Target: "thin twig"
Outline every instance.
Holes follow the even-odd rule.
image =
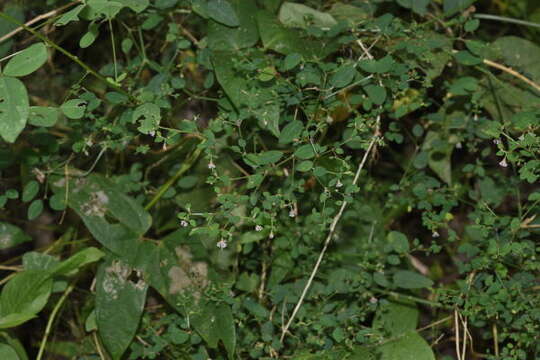
[[[505,72],[521,80],[540,92],[540,85],[539,85],[511,68],[505,66],[487,59],[483,59],[483,63],[489,66],[496,68]]]
[[[50,335],[51,329],[57,314],[64,302],[68,296],[73,290],[75,288],[76,280],[74,280],[64,292],[64,293],[55,306],[48,320],[43,338],[41,342],[38,354],[35,360],[41,360],[44,353],[45,348],[48,337]]]
[[[39,21],[47,19],[54,16],[68,8],[76,4],[81,3],[81,0],[77,0],[67,4],[59,8],[37,16],[24,24],[24,26],[20,26],[0,38],[0,43],[7,40],[25,29],[25,27],[28,27]]]
[[[299,310],[310,287],[321,263],[324,256],[335,231],[337,225],[348,203],[348,202],[344,200],[337,214],[334,218],[330,226],[329,231],[316,263],[297,303],[290,318],[282,331],[280,342],[282,342],[298,311]],[[379,137],[379,132],[380,114],[376,121],[376,128],[375,133],[356,171],[352,184],[356,185],[360,176],[361,171],[363,168],[374,145]]]

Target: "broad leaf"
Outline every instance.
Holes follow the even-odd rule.
[[[28,123],[31,125],[43,127],[50,127],[55,125],[59,118],[60,112],[58,108],[54,107],[31,106],[29,110],[30,110],[28,119]]]
[[[137,273],[135,270],[117,258],[111,258],[99,267],[96,282],[95,316],[99,335],[106,349],[114,360],[119,359],[129,346],[136,333],[144,307],[148,287],[142,278],[133,280],[132,272]]]
[[[414,303],[408,302],[399,302],[391,301],[379,307],[373,322],[373,326],[382,328],[388,332],[392,336],[396,336],[416,329],[419,317],[419,312]]]
[[[229,305],[223,304],[217,304],[209,302],[202,307],[201,311],[192,316],[192,321],[193,325],[202,338],[207,342],[209,347],[213,348],[217,348],[219,341],[222,341],[230,359],[234,359],[234,354],[236,343],[236,335],[233,316]]]
[[[255,1],[236,0],[231,1],[233,8],[238,15],[239,19],[239,26],[232,28],[214,21],[210,21],[208,25],[208,45],[211,49],[221,51],[231,51],[249,47],[255,45],[259,39],[259,34],[256,19],[257,7]]]
[[[3,76],[0,76],[0,136],[6,141],[12,143],[15,141],[25,126],[29,115],[29,101],[27,91],[23,83],[19,80],[15,78]]]
[[[217,22],[230,27],[235,27],[240,25],[238,17],[234,9],[231,5],[227,0],[209,0],[207,6],[207,15],[212,19]]]
[[[28,75],[40,68],[47,60],[48,54],[46,46],[44,43],[36,43],[23,50],[15,56],[8,62],[3,71],[4,75],[9,76],[20,77]]]
[[[307,28],[308,26],[313,25],[318,27],[329,28],[337,24],[337,21],[329,14],[321,12],[302,4],[289,2],[284,2],[281,7],[279,13],[279,19],[282,24],[291,27]]]
[[[377,348],[377,352],[380,356],[379,360],[435,360],[434,354],[428,343],[416,332],[412,332],[385,343]]]
[[[8,223],[4,222],[0,222],[0,249],[6,249],[17,245],[26,242],[31,241],[31,238],[26,234],[18,227]]]
[[[415,272],[406,270],[400,270],[395,273],[393,279],[394,285],[401,288],[408,289],[412,289],[427,288],[433,286],[433,281],[425,276]]]

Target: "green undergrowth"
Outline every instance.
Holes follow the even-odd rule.
[[[0,18],[0,360],[51,359],[227,359],[532,360],[540,358],[539,233],[540,179],[540,5],[536,1],[402,0],[285,2],[280,0],[46,0],[3,2]]]

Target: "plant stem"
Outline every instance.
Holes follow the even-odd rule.
[[[164,184],[160,187],[158,191],[148,204],[145,206],[145,210],[149,210],[152,206],[156,204],[159,200],[172,185],[186,172],[190,169],[197,160],[203,150],[202,147],[197,147],[184,162],[181,166],[179,170]]]
[[[0,12],[0,17],[12,23],[21,27],[63,54],[69,58],[80,66],[89,73],[105,84],[109,87],[119,92],[128,97],[131,101],[136,102],[136,99],[126,91],[120,87],[108,80],[103,76],[82,61],[76,56],[63,48],[45,36],[36,31],[3,12]]]
[[[78,279],[75,279],[68,287],[64,292],[64,293],[55,306],[51,314],[47,323],[44,335],[41,342],[38,354],[35,360],[41,360],[45,349],[46,343],[56,316],[65,301],[69,295],[73,290]]]

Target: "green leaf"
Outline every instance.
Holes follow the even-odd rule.
[[[52,279],[48,273],[45,273],[40,270],[28,270],[18,273],[8,282],[4,287],[0,296],[0,328],[14,327],[34,317],[46,304],[52,289]]]
[[[330,85],[334,87],[341,88],[346,86],[350,84],[354,78],[357,72],[355,68],[352,64],[345,64],[340,67],[331,77],[329,81]]]
[[[130,344],[137,331],[144,307],[148,286],[142,278],[132,280],[132,273],[136,274],[135,270],[120,260],[111,258],[99,267],[96,279],[95,313],[99,336],[113,360],[120,359]]]
[[[380,360],[435,360],[434,354],[428,343],[416,332],[412,332],[402,336],[395,340],[387,342],[377,348],[377,352],[380,356]]]
[[[63,198],[67,198],[65,192],[69,188],[68,204],[82,219],[88,229],[97,240],[114,253],[124,255],[129,254],[136,250],[133,243],[148,230],[151,224],[151,218],[147,211],[137,202],[129,196],[125,195],[122,188],[103,176],[97,174],[93,174],[84,178],[76,179],[70,179],[69,185],[65,184],[65,178],[59,177],[52,181],[52,189]],[[111,219],[115,223],[110,223]]]
[[[401,302],[391,301],[383,304],[377,308],[377,312],[373,321],[373,327],[377,327],[382,328],[388,332],[390,336],[394,337],[412,330],[415,330],[417,326],[419,317],[419,312],[414,303],[412,302]]]
[[[230,27],[235,27],[240,25],[240,22],[236,13],[234,9],[228,1],[224,0],[209,0],[207,6],[207,13],[210,18],[217,22]]]
[[[36,180],[31,180],[24,186],[22,194],[22,201],[24,202],[28,202],[34,199],[34,198],[37,194],[39,191],[39,184]]]
[[[471,53],[469,51],[463,50],[454,54],[455,59],[461,64],[468,66],[470,66],[477,65],[482,63],[482,59],[475,56]]]
[[[293,142],[294,140],[299,138],[304,128],[303,124],[301,121],[297,120],[293,120],[284,127],[281,132],[279,139],[279,143],[282,144],[287,144]]]
[[[358,63],[361,69],[367,72],[372,73],[385,73],[390,71],[393,67],[395,63],[393,59],[389,54],[383,58],[378,60],[369,59],[367,60],[362,60]]]
[[[287,71],[291,70],[297,66],[302,61],[302,57],[300,54],[296,53],[291,53],[286,56],[283,62],[282,71]]]
[[[408,253],[410,249],[408,240],[406,236],[402,233],[397,231],[391,231],[387,236],[387,241],[388,245],[392,247],[395,252],[400,253]]]
[[[94,42],[97,38],[99,34],[99,26],[95,23],[91,23],[88,28],[88,30],[81,38],[79,42],[79,46],[82,48],[86,48],[93,44]]]
[[[28,220],[33,220],[39,216],[42,212],[44,207],[43,201],[41,199],[37,199],[33,201],[32,202],[28,208],[27,215]]]
[[[5,360],[20,360],[20,359],[16,351],[10,346],[6,344],[0,343],[0,359]]]
[[[34,126],[46,127],[50,127],[55,125],[58,120],[60,113],[59,108],[54,107],[31,106],[29,109],[28,123]]]
[[[294,155],[299,158],[303,160],[312,159],[315,155],[315,153],[312,145],[310,144],[306,144],[301,146],[295,151]]]
[[[259,120],[261,127],[269,130],[275,137],[279,138],[280,134],[279,126],[280,112],[280,108],[279,104],[275,103],[266,106],[256,111],[256,116]]]
[[[466,10],[469,6],[475,2],[477,0],[444,0],[443,5],[443,10],[445,15],[447,16],[451,16],[457,13],[458,12]]]
[[[99,261],[106,254],[94,247],[89,247],[80,251],[73,255],[68,259],[61,262],[51,269],[51,273],[55,275],[61,275],[65,276],[72,275],[72,273],[88,264],[93,263]]]
[[[442,141],[440,134],[434,131],[429,131],[426,135],[421,149],[429,154],[428,166],[444,181],[451,186],[452,183],[451,157],[454,146],[446,141]]]
[[[433,286],[433,281],[430,279],[418,273],[412,271],[404,270],[400,270],[395,273],[393,279],[394,285],[401,288],[408,289],[412,289],[427,288]]]
[[[375,104],[378,105],[382,105],[386,99],[387,95],[386,90],[384,87],[376,85],[365,85],[364,89],[368,95],[369,99]]]
[[[23,83],[18,79],[10,77],[0,76],[0,136],[6,141],[13,144],[25,126],[29,115],[29,103],[27,91]]]
[[[264,48],[272,50],[285,55],[296,53],[301,55],[306,59],[319,58],[323,58],[335,51],[339,48],[339,43],[333,39],[315,39],[308,38],[304,32],[298,29],[293,29],[283,26],[275,17],[272,13],[264,10],[259,10],[257,14],[257,20],[259,31]]]
[[[146,103],[137,107],[133,113],[133,117],[132,120],[135,124],[137,122],[140,124],[138,128],[139,131],[144,134],[149,134],[154,132],[158,130],[161,119],[160,108],[156,104],[152,103]]]
[[[410,9],[414,12],[421,15],[425,15],[427,11],[427,6],[430,2],[432,0],[396,0],[398,4],[402,6],[403,7]]]
[[[518,70],[536,82],[540,82],[540,65],[537,59],[540,59],[540,46],[529,40],[514,36],[504,36],[506,37],[501,37],[494,41],[491,47],[495,48],[501,55],[502,61],[506,64]]]
[[[84,115],[87,105],[87,101],[79,98],[75,99],[69,100],[62,104],[60,108],[65,116],[69,119],[81,119]]]
[[[306,172],[312,169],[313,167],[313,162],[309,160],[305,160],[298,164],[297,169],[298,171],[302,172]]]
[[[25,270],[39,270],[44,272],[48,272],[58,264],[61,263],[56,257],[46,254],[34,251],[29,251],[31,252],[26,252],[23,256],[23,266]]]
[[[62,15],[54,24],[56,26],[64,26],[74,21],[78,21],[79,19],[78,15],[84,9],[85,5],[82,4],[75,7]]]
[[[7,76],[22,77],[30,74],[38,69],[47,61],[48,55],[47,49],[44,43],[36,43],[21,51],[8,62],[4,69],[3,74]]]
[[[267,151],[259,154],[258,156],[258,160],[259,164],[264,165],[271,164],[275,163],[280,160],[283,154],[281,151],[273,150],[271,151]]]
[[[306,28],[311,25],[322,27],[329,28],[337,24],[337,21],[329,14],[321,12],[302,4],[289,2],[284,2],[280,9],[278,17],[281,23],[290,27],[295,27]]]
[[[236,343],[236,335],[233,316],[230,307],[225,304],[217,304],[209,302],[204,305],[201,311],[192,317],[192,322],[194,327],[200,335],[207,343],[210,348],[217,348],[218,342],[221,340],[227,351],[229,359],[233,359]]]
[[[146,9],[149,5],[149,0],[115,0],[115,2],[117,2],[129,8],[137,13],[139,13]]]
[[[253,46],[259,41],[259,32],[256,20],[257,7],[255,1],[233,0],[232,5],[239,18],[239,26],[232,28],[213,21],[209,22],[208,27],[208,47],[214,50],[221,51],[234,51]]]
[[[17,245],[26,242],[31,241],[31,238],[27,235],[18,227],[5,222],[0,222],[0,249],[6,249]]]

